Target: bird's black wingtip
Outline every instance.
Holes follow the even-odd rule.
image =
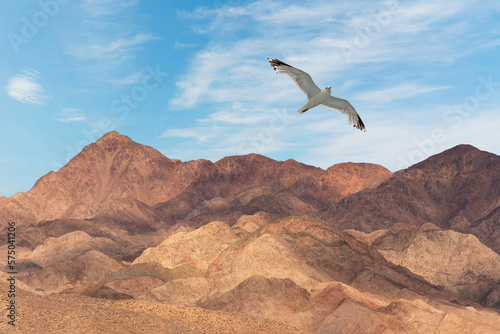
[[[354,125],[355,127],[364,132],[366,132],[366,128],[361,118],[358,115],[358,121],[356,125]]]
[[[275,71],[278,66],[286,66],[291,67],[291,66],[283,62],[278,59],[273,59],[267,58]]]

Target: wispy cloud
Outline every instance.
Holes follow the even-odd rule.
[[[154,36],[140,33],[128,38],[119,38],[114,40],[102,41],[89,41],[85,44],[77,44],[69,45],[67,49],[68,54],[83,59],[106,60],[113,60],[117,62],[127,59],[130,55],[130,53],[138,48],[143,44],[149,41],[156,39]]]
[[[303,119],[296,113],[290,113],[283,109],[272,109],[261,111],[251,110],[246,110],[232,112],[224,111],[216,112],[203,119],[198,119],[198,125],[187,128],[171,128],[164,132],[161,137],[174,137],[186,139],[177,143],[175,149],[170,147],[167,156],[176,156],[182,159],[187,158],[192,154],[215,161],[227,155],[238,155],[251,153],[270,154],[291,149],[295,146],[294,139],[305,134],[301,128]],[[194,146],[190,139],[194,139],[198,142]]]
[[[207,134],[205,129],[188,128],[184,129],[170,129],[166,130],[163,134],[160,135],[160,137],[170,137],[189,138],[193,138],[195,139],[200,143],[207,141],[205,140],[211,136]]]
[[[198,119],[199,122],[204,123],[213,123],[211,124],[223,123],[235,125],[240,124],[245,125],[249,125],[258,124],[263,122],[269,120],[269,114],[267,111],[257,110],[251,110],[248,108],[244,108],[243,110],[239,110],[243,108],[240,103],[235,103],[229,108],[218,111],[210,114],[208,118]]]
[[[120,85],[128,85],[137,83],[141,82],[144,78],[145,76],[144,71],[138,71],[140,72],[133,73],[127,76],[119,78],[113,79],[109,79],[109,82],[113,84]]]
[[[356,96],[357,99],[362,100],[373,102],[388,102],[400,99],[403,99],[433,92],[439,90],[448,89],[452,86],[430,86],[414,84],[403,83],[396,86],[391,87],[379,90],[370,91],[361,93]]]
[[[174,48],[179,49],[192,48],[196,46],[196,44],[192,43],[184,43],[177,41],[174,44]]]
[[[40,78],[40,73],[37,71],[32,69],[23,70],[22,74],[14,76],[10,79],[6,87],[6,93],[11,97],[19,101],[24,103],[28,103],[38,105],[44,105],[46,101],[50,99],[50,96],[46,95],[42,86],[37,82]]]
[[[139,76],[138,72],[140,67],[136,63],[137,57],[141,52],[146,50],[147,43],[160,39],[158,36],[147,31],[147,24],[141,24],[137,12],[139,1],[135,0],[122,1],[116,0],[85,0],[81,3],[77,21],[71,35],[67,32],[61,32],[65,37],[65,45],[64,50],[66,54],[72,57],[80,64],[79,68],[85,76],[91,78],[92,82],[110,83],[114,85],[125,85],[137,82]]]
[[[83,114],[81,109],[73,108],[65,108],[61,110],[61,112],[54,118],[57,120],[61,122],[74,122],[83,121],[87,119],[86,115],[84,113]]]
[[[97,17],[98,16],[105,16],[115,14],[124,10],[125,9],[135,6],[140,0],[127,0],[129,1],[123,0],[84,0],[82,4],[82,8],[93,16]]]

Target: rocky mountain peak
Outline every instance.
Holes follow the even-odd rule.
[[[453,168],[466,169],[466,170],[475,168],[479,166],[487,165],[491,163],[498,162],[498,156],[495,155],[488,152],[482,151],[471,145],[461,144],[434,155],[408,168],[408,172],[417,169],[424,169],[428,168],[432,169],[436,169],[444,167],[447,169]]]
[[[128,136],[122,135],[116,131],[110,131],[97,140],[96,144],[104,144],[113,142],[120,143],[133,142]]]

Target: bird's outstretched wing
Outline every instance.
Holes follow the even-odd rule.
[[[287,64],[277,59],[270,59],[268,58],[271,65],[278,73],[284,73],[290,76],[296,85],[305,96],[309,99],[318,93],[320,89],[313,81],[309,74],[301,70]]]
[[[341,99],[331,96],[329,96],[325,101],[320,104],[321,106],[335,110],[340,113],[346,115],[350,124],[359,129],[366,132],[365,126],[363,122],[358,114],[354,108],[347,100]]]

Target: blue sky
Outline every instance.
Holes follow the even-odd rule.
[[[38,178],[51,170],[58,170],[84,147],[108,131],[116,130],[140,143],[152,146],[171,158],[186,160],[202,158],[216,161],[225,156],[255,152],[279,160],[293,159],[324,168],[345,161],[378,163],[394,172],[458,144],[466,143],[500,155],[500,135],[497,128],[500,123],[500,4],[496,1],[243,1],[49,0],[33,1],[0,2],[0,86],[0,195],[10,196],[17,192],[29,190]],[[319,87],[332,86],[332,95],[348,99],[360,114],[367,128],[366,134],[350,126],[344,116],[318,106],[301,116],[295,111],[307,102],[288,76],[275,74],[266,57],[275,57],[310,73]]]

